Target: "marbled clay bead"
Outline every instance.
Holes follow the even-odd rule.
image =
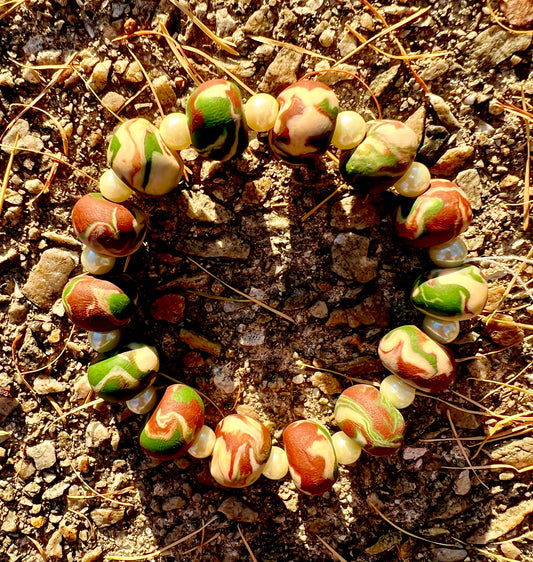
[[[183,164],[178,154],[171,152],[162,140],[157,128],[145,119],[141,118],[135,118],[122,123],[116,130],[109,145],[107,155],[108,165],[120,179],[132,189],[141,194],[151,196],[160,196],[166,194],[176,187],[181,179],[183,171]]]
[[[430,316],[445,320],[467,320],[481,313],[488,297],[488,285],[479,268],[471,264],[455,268],[434,269],[418,277],[415,282],[411,294],[411,301],[416,309]]]
[[[224,79],[216,79],[205,82],[195,89],[189,98],[186,110],[192,145],[203,157],[210,158],[214,160],[225,161],[242,154],[248,144],[248,132],[240,92],[236,85]]]
[[[260,476],[270,455],[271,449],[271,439],[268,429],[260,422],[248,416],[236,414],[224,417],[218,424],[215,430],[216,439],[210,463],[210,470],[213,477],[220,485],[230,488],[241,488],[253,484]]]
[[[140,436],[140,444],[145,453],[153,457],[164,460],[174,459],[185,454],[199,433],[204,423],[204,408],[203,401],[195,390],[185,384],[175,384],[168,387],[158,405],[143,429]]]
[[[78,327],[87,331],[102,332],[112,331],[125,325],[129,322],[134,311],[133,303],[128,295],[116,285],[108,281],[85,274],[73,278],[64,288],[62,298],[65,310],[71,321]]]
[[[453,182],[442,179],[434,179],[426,192],[414,199],[404,199],[397,211],[395,221],[396,231],[403,241],[414,247],[428,248],[432,246],[443,244],[456,237],[468,228],[472,220],[472,211],[470,203],[463,191]]]
[[[122,257],[132,254],[140,247],[146,234],[148,225],[147,217],[142,210],[132,205],[126,206],[106,200],[100,193],[90,193],[83,196],[74,206],[72,213],[72,224],[80,240],[93,251],[107,256]]]
[[[400,411],[396,408],[373,386],[364,384],[358,384],[343,391],[335,406],[335,420],[340,429],[359,444],[369,454],[380,456],[392,454],[401,446],[403,440],[405,424]]]
[[[378,349],[379,356],[385,368],[402,379],[419,389],[431,393],[443,390],[455,379],[456,369],[455,359],[450,351],[432,339],[415,325],[405,325],[394,329],[386,334],[380,341]]]
[[[131,343],[116,351],[111,355],[89,366],[87,374],[89,383],[96,395],[110,402],[120,402],[132,399],[153,383],[159,368],[159,360],[157,352],[154,347],[139,343]]]
[[[314,495],[320,495],[331,489],[336,480],[338,472],[337,460],[331,436],[326,428],[317,422],[306,420],[290,423],[283,432],[283,441],[289,464],[289,470],[296,487],[305,494]]]
[[[367,122],[366,138],[353,150],[341,152],[339,165],[341,174],[347,183],[364,191],[375,192],[383,191],[394,184],[398,179],[402,177],[413,162],[418,148],[418,140],[416,135],[410,127],[398,121],[392,120],[377,120]]]
[[[331,142],[335,128],[337,115],[339,111],[339,104],[336,96],[332,90],[322,83],[303,79],[287,88],[277,97],[280,107],[274,126],[269,132],[269,142],[272,150],[280,159],[289,164],[302,164],[312,162],[325,153]]]

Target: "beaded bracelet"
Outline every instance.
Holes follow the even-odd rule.
[[[279,480],[289,472],[298,490],[315,496],[330,490],[336,480],[338,464],[353,465],[362,451],[379,456],[393,454],[402,444],[405,426],[400,410],[414,402],[416,388],[433,394],[446,388],[456,377],[454,354],[441,344],[451,343],[459,334],[459,322],[481,313],[488,296],[487,283],[477,267],[465,264],[467,247],[459,236],[473,220],[469,201],[456,184],[444,179],[431,179],[427,167],[414,161],[417,149],[417,135],[403,123],[391,120],[365,122],[355,111],[340,111],[334,91],[318,81],[302,80],[284,90],[277,99],[263,93],[251,97],[243,106],[238,88],[227,80],[216,80],[201,84],[189,97],[186,114],[170,114],[163,119],[159,129],[144,119],[132,119],[121,124],[114,133],[107,154],[110,168],[100,177],[100,193],[88,193],[75,204],[72,214],[73,227],[85,246],[81,261],[87,272],[71,280],[62,292],[65,309],[73,324],[89,332],[89,345],[105,355],[88,368],[88,382],[97,396],[110,402],[124,402],[136,414],[152,413],[140,434],[140,445],[148,456],[169,461],[188,453],[195,458],[210,458],[210,472],[217,483],[228,488],[248,487],[262,475]],[[260,421],[237,413],[223,418],[214,431],[204,424],[204,404],[198,392],[181,382],[168,387],[158,404],[153,384],[160,366],[156,348],[135,342],[117,349],[121,330],[132,318],[135,300],[120,281],[100,278],[114,268],[115,258],[129,256],[141,246],[148,229],[148,216],[133,204],[122,205],[134,192],[144,196],[163,196],[180,183],[185,168],[178,152],[192,145],[203,157],[224,161],[240,156],[248,145],[248,128],[266,133],[274,156],[291,165],[311,164],[326,152],[330,144],[340,149],[339,170],[346,183],[370,194],[393,187],[403,199],[393,220],[399,238],[413,247],[426,248],[436,268],[418,277],[411,292],[412,305],[425,315],[421,330],[414,325],[398,326],[382,338],[377,351],[385,368],[392,373],[382,381],[379,390],[370,384],[357,384],[344,390],[335,404],[334,418],[341,431],[331,435],[325,426],[310,420],[295,421],[283,430],[283,448],[272,445],[270,433]]]

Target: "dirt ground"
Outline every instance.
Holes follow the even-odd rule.
[[[91,398],[83,375],[94,356],[82,331],[72,331],[59,298],[63,280],[79,271],[80,246],[69,223],[72,206],[81,195],[98,187],[94,181],[106,168],[105,148],[118,119],[103,104],[124,118],[142,116],[158,124],[161,114],[136,57],[158,93],[164,112],[182,111],[194,84],[163,37],[155,35],[116,40],[126,32],[166,28],[173,38],[214,58],[255,91],[276,93],[310,71],[327,69],[362,43],[344,27],[347,23],[367,40],[385,28],[374,12],[358,0],[248,0],[188,3],[197,18],[236,47],[238,57],[222,51],[185,13],[166,1],[111,2],[106,0],[0,2],[0,123],[2,148],[16,141],[26,149],[11,158],[7,149],[0,150],[0,178],[10,169],[0,228],[0,562],[66,561],[129,560],[187,539],[149,560],[218,561],[451,561],[514,560],[532,560],[531,534],[533,444],[529,387],[532,383],[530,329],[532,267],[519,258],[530,258],[530,233],[522,229],[527,153],[525,121],[498,102],[531,108],[533,85],[531,34],[510,32],[500,27],[484,2],[439,0],[372,4],[391,26],[428,7],[428,11],[400,26],[395,35],[412,58],[408,62],[387,33],[349,58],[342,68],[349,72],[320,75],[335,91],[343,108],[357,110],[367,119],[378,117],[376,104],[354,74],[371,86],[385,117],[408,121],[422,138],[418,159],[431,167],[434,175],[454,180],[469,194],[475,218],[465,235],[471,258],[478,259],[491,287],[486,316],[495,309],[518,266],[521,274],[499,309],[501,323],[486,327],[480,319],[462,323],[461,335],[451,347],[461,363],[456,383],[438,397],[419,396],[404,412],[407,424],[405,447],[387,459],[363,455],[354,467],[341,467],[337,485],[322,497],[301,496],[288,478],[276,483],[263,478],[245,490],[225,490],[213,483],[207,461],[185,458],[157,465],[140,451],[137,439],[143,420],[120,405],[89,406],[57,419]],[[139,294],[137,315],[123,339],[154,344],[160,352],[162,373],[200,389],[225,413],[249,413],[265,422],[278,442],[286,424],[305,417],[322,421],[333,431],[332,414],[337,395],[355,378],[378,383],[385,374],[377,356],[377,342],[391,327],[422,321],[407,299],[413,279],[430,264],[426,252],[401,246],[388,219],[398,203],[393,192],[368,200],[343,183],[332,160],[324,157],[317,168],[291,168],[273,158],[263,135],[255,136],[243,158],[222,164],[201,160],[191,149],[183,152],[190,179],[165,198],[136,201],[150,214],[150,235],[126,267]],[[527,30],[532,1],[508,1],[498,20]],[[182,51],[203,81],[225,73],[198,53]],[[289,320],[239,296],[226,283],[282,312]],[[257,35],[311,50],[315,55],[252,39]],[[213,427],[221,417],[215,407],[207,403],[207,420]],[[304,216],[337,188],[339,193],[304,220]],[[155,385],[162,388],[171,381],[160,375]]]

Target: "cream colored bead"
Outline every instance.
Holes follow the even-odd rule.
[[[341,111],[337,116],[336,124],[332,140],[332,144],[336,147],[343,150],[353,149],[361,143],[366,134],[366,124],[361,115],[353,111]]]
[[[393,406],[399,409],[405,408],[412,404],[415,398],[416,393],[415,388],[408,384],[399,377],[395,375],[390,375],[383,380],[380,386],[380,393],[391,402]]]
[[[399,194],[405,197],[414,198],[424,193],[429,188],[431,177],[429,170],[424,164],[417,162],[413,162],[409,167],[406,172],[394,185]]]
[[[87,332],[88,341],[89,345],[96,351],[100,353],[104,353],[110,351],[119,345],[121,335],[120,329],[107,332]]]
[[[440,343],[445,344],[450,343],[456,339],[460,332],[460,323],[456,320],[443,320],[429,316],[425,316],[423,321],[422,328],[423,331],[434,340]]]
[[[175,151],[182,150],[189,148],[191,144],[191,140],[187,118],[185,114],[181,113],[172,113],[164,117],[159,127],[159,131],[164,142],[170,149]]]
[[[99,187],[100,191],[105,198],[116,203],[120,203],[125,201],[130,198],[133,192],[110,168],[101,175],[99,182]]]
[[[154,388],[150,386],[141,393],[133,398],[127,401],[126,404],[129,410],[136,414],[142,415],[151,411],[155,406],[157,402],[157,393]]]
[[[115,257],[99,254],[86,246],[83,250],[81,256],[81,263],[85,270],[90,273],[96,275],[102,275],[110,271],[114,266],[116,261]]]
[[[195,458],[205,458],[212,454],[216,439],[214,431],[209,426],[203,425],[188,451],[189,454]]]
[[[279,111],[279,105],[277,100],[272,95],[261,93],[252,96],[244,105],[244,112],[247,124],[253,130],[259,132],[265,132],[273,128]]]
[[[332,439],[338,464],[349,465],[354,464],[359,459],[362,448],[346,434],[342,430],[332,435]]]
[[[278,480],[283,478],[287,474],[289,467],[287,456],[285,450],[277,446],[272,446],[270,456],[266,463],[262,474],[266,477],[272,480]]]
[[[468,254],[468,250],[463,238],[457,237],[446,243],[441,245],[429,248],[429,256],[434,264],[441,268],[450,268],[457,267],[463,264]]]

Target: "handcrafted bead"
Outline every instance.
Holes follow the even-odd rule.
[[[81,264],[86,271],[94,275],[103,275],[111,270],[114,266],[116,261],[114,257],[100,254],[86,246],[83,250],[81,256]]]
[[[214,447],[216,438],[215,433],[209,426],[203,425],[188,450],[188,454],[195,458],[206,458],[211,455]]]
[[[380,393],[391,402],[393,406],[399,409],[405,408],[411,405],[415,399],[416,393],[414,387],[408,384],[398,376],[393,374],[386,377],[382,382],[380,386]]]
[[[106,353],[117,347],[120,341],[121,335],[120,330],[112,330],[114,331],[102,332],[97,332],[91,331],[87,333],[88,344],[96,351],[100,353]]]
[[[456,237],[468,228],[472,220],[472,211],[470,203],[463,191],[451,181],[440,179],[435,179],[431,181],[429,189],[415,199],[405,199],[398,209],[396,214],[395,225],[398,235],[407,243],[415,247],[429,247],[442,244]]]
[[[340,429],[370,454],[380,456],[392,454],[401,446],[404,434],[404,421],[401,413],[377,389],[370,385],[358,384],[343,391],[335,406],[335,420]]]
[[[418,145],[417,135],[406,125],[398,121],[390,120],[379,120],[366,123],[366,137],[354,150],[341,153],[339,163],[341,175],[347,183],[364,191],[378,192],[386,189],[391,186],[404,175],[408,168],[414,160]]]
[[[120,402],[129,400],[139,394],[153,383],[159,368],[159,359],[156,349],[145,344],[135,343],[130,343],[117,351],[110,356],[89,366],[87,373],[89,383],[97,396],[111,402]]]
[[[108,149],[107,156],[108,164],[120,179],[135,191],[141,194],[151,196],[160,196],[169,192],[177,186],[182,176],[183,170],[183,164],[178,154],[172,153],[162,140],[156,127],[143,118],[135,118],[122,123],[115,131]]]
[[[338,113],[335,128],[331,142],[332,145],[342,150],[349,150],[354,148],[362,142],[366,134],[366,123],[361,115],[353,111],[342,111]]]
[[[280,108],[274,125],[269,134],[269,141],[272,151],[282,160],[290,164],[299,164],[312,163],[328,149],[334,132],[339,106],[338,101],[333,91],[323,83],[307,80],[302,80],[286,88],[278,97]]]
[[[186,115],[182,113],[172,113],[164,117],[159,127],[160,134],[165,144],[172,150],[177,151],[187,149],[191,144],[191,139]]]
[[[289,469],[289,466],[286,452],[281,448],[277,446],[272,446],[270,455],[265,465],[262,475],[272,480],[279,480],[285,477]]]
[[[153,457],[163,460],[171,460],[184,455],[197,437],[204,423],[204,408],[203,401],[195,390],[185,384],[175,384],[168,387],[158,405],[143,429],[140,436],[140,444],[145,453]]]
[[[133,313],[133,305],[129,297],[117,286],[111,282],[84,274],[72,279],[64,288],[62,297],[65,310],[71,321],[78,327],[87,331],[104,332],[114,330],[127,324],[130,320]]]
[[[419,276],[415,282],[411,294],[411,301],[416,309],[430,316],[445,320],[465,320],[473,317],[481,313],[488,297],[488,287],[486,281],[477,267],[472,265],[466,265],[456,268],[434,269],[425,275]]]
[[[456,320],[443,320],[429,316],[425,316],[422,325],[422,330],[430,337],[434,340],[442,344],[450,343],[456,339],[460,332],[460,323]]]
[[[72,211],[72,224],[80,240],[92,250],[99,254],[116,257],[123,257],[131,254],[137,250],[142,243],[147,231],[148,223],[145,213],[140,209],[134,206],[125,206],[106,200],[100,193],[90,193],[78,200]]]
[[[277,100],[269,94],[262,93],[255,95],[248,99],[244,106],[244,112],[248,126],[253,130],[259,132],[265,132],[273,128],[279,111],[279,105]]]
[[[352,465],[360,458],[362,447],[350,438],[342,431],[338,431],[332,435],[332,440],[338,463],[344,465]]]
[[[145,414],[151,411],[155,406],[157,402],[157,393],[151,385],[138,395],[131,399],[126,402],[128,409],[132,412],[136,414],[141,415]]]
[[[313,421],[303,420],[292,423],[286,427],[283,433],[283,441],[288,460],[290,474],[297,488],[304,493],[311,495],[320,495],[330,490],[336,480],[338,472],[338,467],[331,436],[325,427]]]
[[[101,176],[99,182],[99,188],[102,195],[108,200],[117,203],[122,203],[132,196],[133,192],[115,173],[112,169],[107,169]]]
[[[433,340],[415,325],[406,325],[394,329],[385,335],[381,340],[378,347],[379,356],[385,368],[402,379],[407,381],[417,388],[431,393],[440,391],[447,387],[455,378],[456,368],[454,357],[450,351]]]
[[[224,79],[218,79],[205,82],[195,89],[188,101],[186,111],[192,146],[204,157],[221,161],[225,161],[241,155],[248,145],[248,136],[240,92],[236,85]]]
[[[431,179],[431,175],[428,168],[424,164],[417,162],[413,162],[402,177],[395,182],[394,186],[399,194],[405,197],[414,198],[419,196],[426,192],[430,185]]]
[[[439,268],[446,268],[457,267],[463,264],[468,254],[468,250],[465,242],[461,237],[457,237],[448,242],[447,243],[429,248],[429,256],[432,262]]]
[[[241,488],[250,485],[257,480],[262,473],[271,451],[271,439],[267,428],[260,422],[248,416],[235,414],[224,417],[218,424],[215,430],[216,440],[211,459],[210,466],[211,475],[220,485],[231,488]]]

